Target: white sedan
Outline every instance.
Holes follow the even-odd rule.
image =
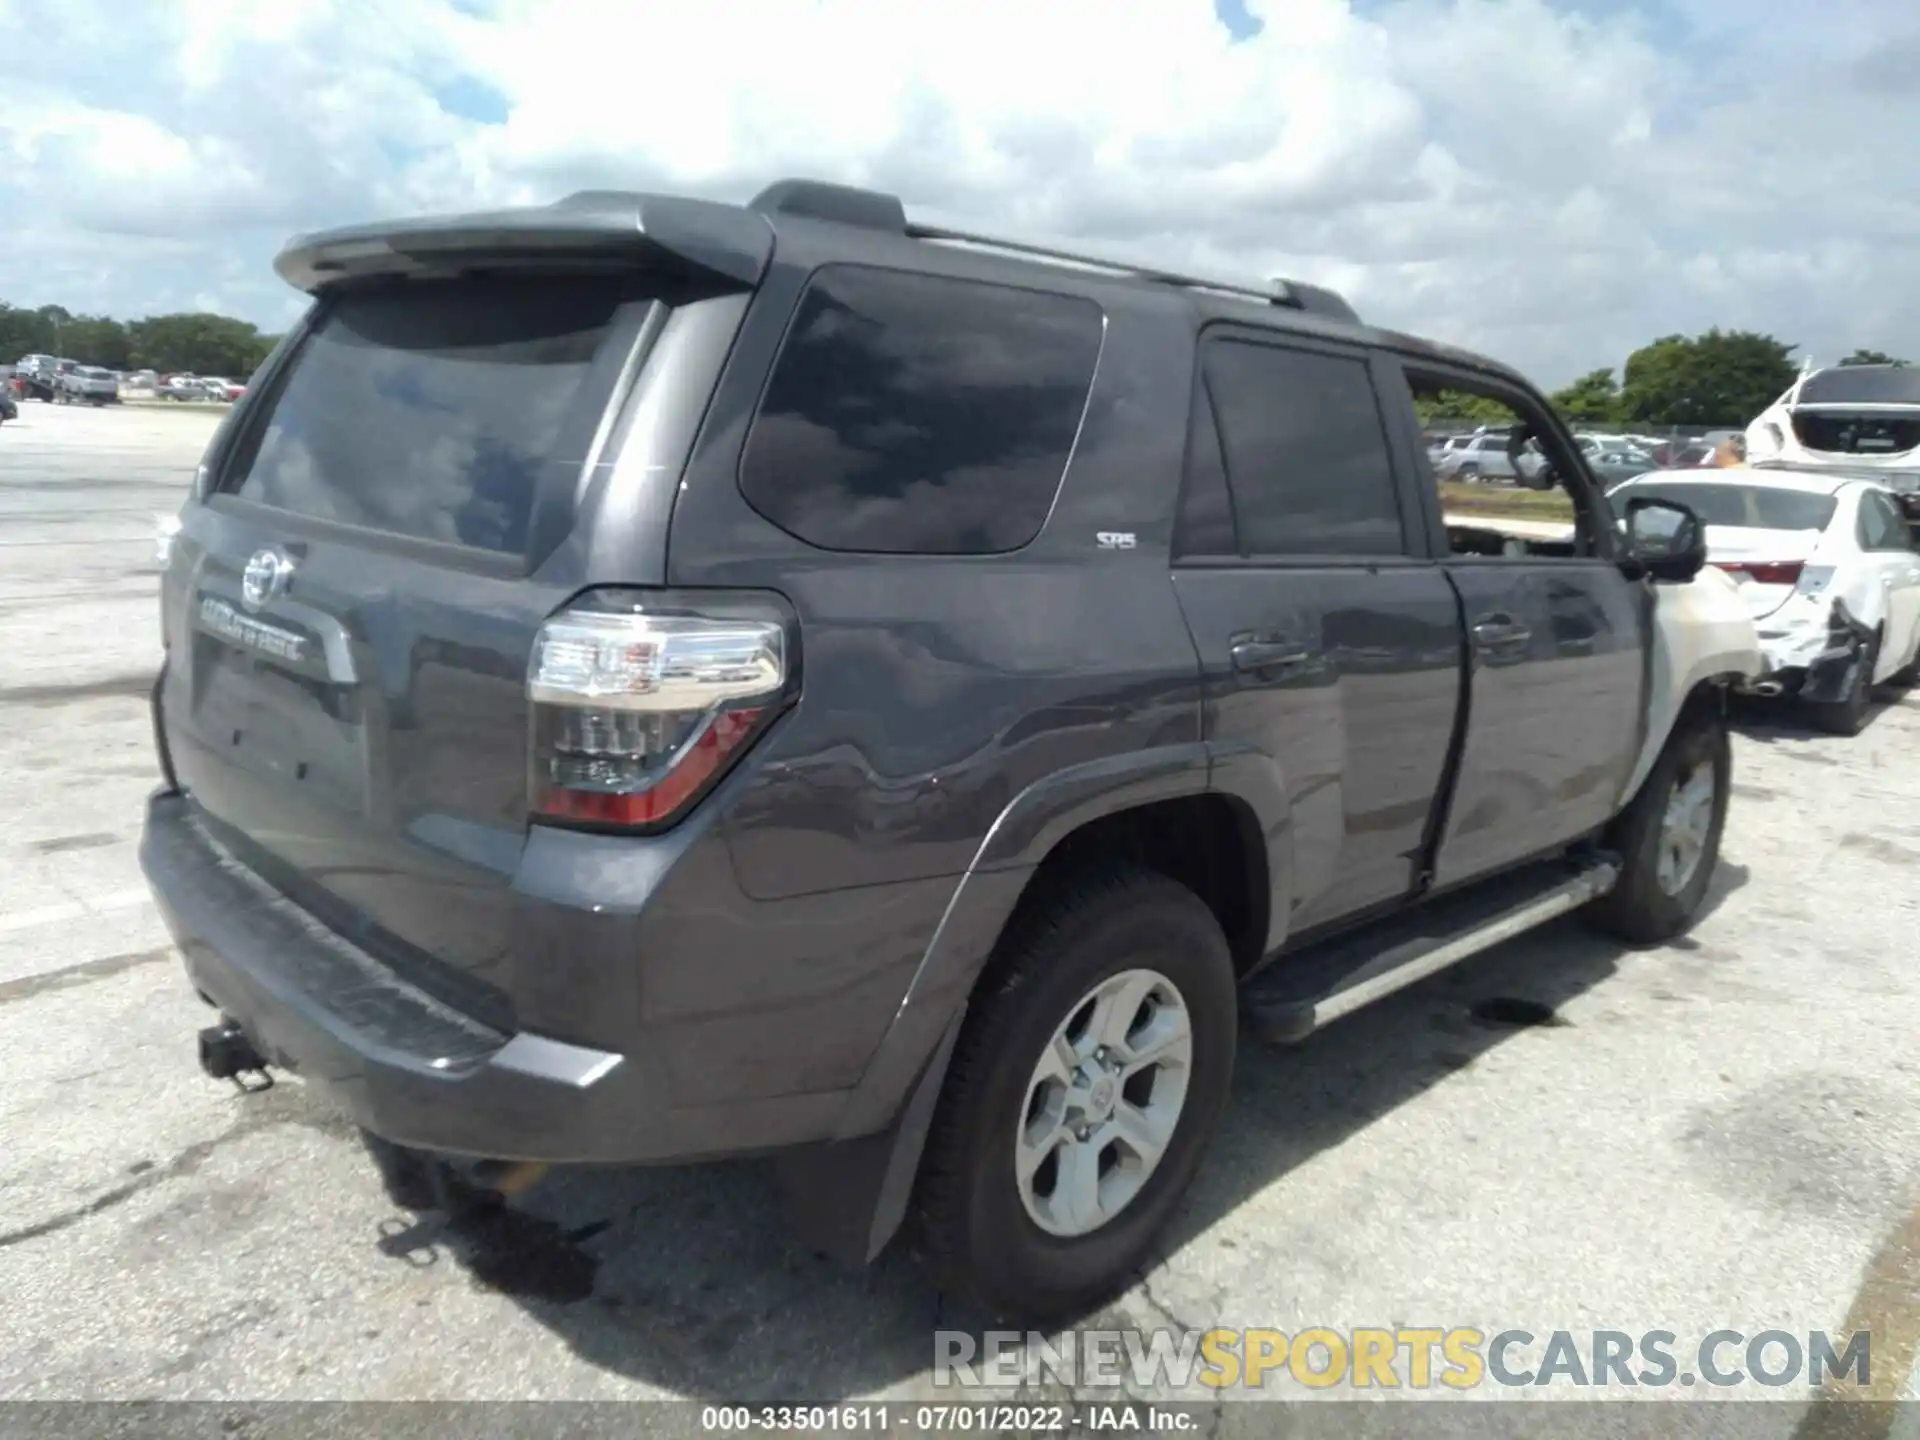
[[[1704,523],[1709,562],[1738,580],[1770,669],[1758,687],[1764,693],[1796,695],[1821,727],[1840,734],[1857,734],[1867,719],[1871,686],[1890,679],[1909,680],[1920,657],[1920,548],[1896,493],[1870,479],[1823,471],[1768,467],[1658,472],[1629,481],[1608,492],[1616,516],[1638,496],[1676,501],[1691,508]]]

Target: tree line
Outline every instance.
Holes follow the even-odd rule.
[[[76,314],[54,304],[30,309],[0,301],[0,364],[11,364],[28,354],[44,354],[119,371],[151,369],[161,373],[188,373],[225,376],[245,380],[264,360],[280,337],[263,334],[253,324],[227,316],[203,312],[168,314],[127,321],[100,315]]]
[[[1686,426],[1744,428],[1794,384],[1801,368],[1791,355],[1796,346],[1765,334],[1714,329],[1697,336],[1668,335],[1655,340],[1630,354],[1618,377],[1611,366],[1587,373],[1550,396],[1567,420],[1580,425]],[[1422,403],[1423,420],[1509,422],[1508,407],[1474,396],[1451,392]],[[1858,349],[1837,364],[1907,364],[1902,360],[1875,350]]]
[[[1765,334],[1714,329],[1695,337],[1669,334],[1629,354],[1617,379],[1613,367],[1592,370],[1550,397],[1570,422],[1584,425],[1745,426],[1792,385],[1800,368],[1791,355],[1796,346]],[[131,321],[69,312],[59,305],[29,309],[0,302],[0,365],[37,352],[121,371],[138,369],[247,377],[257,368],[281,337],[263,334],[249,322],[207,312],[159,315]],[[1468,394],[1447,394],[1422,403],[1423,420],[1506,422],[1506,407]],[[1839,362],[1843,365],[1907,363],[1877,351],[1861,349]]]

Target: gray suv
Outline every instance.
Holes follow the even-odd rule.
[[[647,1163],[773,1153],[798,1228],[815,1246],[863,1263],[907,1226],[940,1283],[1028,1317],[1075,1312],[1126,1282],[1183,1196],[1228,1098],[1238,1031],[1286,1042],[1465,955],[1573,909],[1640,941],[1678,934],[1703,906],[1730,791],[1721,696],[1748,663],[1739,627],[1654,646],[1656,619],[1711,612],[1650,603],[1703,563],[1699,526],[1681,505],[1650,504],[1616,526],[1569,436],[1519,375],[1479,358],[1364,326],[1339,297],[1306,285],[1229,286],[913,224],[893,196],[784,181],[743,207],[651,195],[585,193],[546,207],[368,225],[294,240],[275,266],[315,303],[221,426],[183,512],[161,585],[166,658],[153,703],[165,784],[149,803],[141,859],[198,992],[220,1015],[198,1038],[207,1073],[247,1083],[282,1067],[319,1086],[362,1127],[396,1197],[420,1206],[519,1188],[547,1163]],[[1412,396],[1421,383],[1488,393],[1534,419],[1582,518],[1571,537],[1489,555],[1442,515]]]

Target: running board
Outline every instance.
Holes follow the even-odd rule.
[[[1612,889],[1621,871],[1618,856],[1600,854],[1533,864],[1422,904],[1409,912],[1274,961],[1242,989],[1239,1006],[1243,1022],[1256,1038],[1268,1044],[1294,1044],[1331,1022],[1467,958],[1573,910]]]

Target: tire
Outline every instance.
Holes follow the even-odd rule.
[[[1605,843],[1622,858],[1622,873],[1614,889],[1585,908],[1586,918],[1600,930],[1634,944],[1654,944],[1675,938],[1691,928],[1705,900],[1717,864],[1730,790],[1731,753],[1728,728],[1717,712],[1683,717],[1634,799],[1611,826]],[[1669,873],[1663,884],[1662,865],[1669,801],[1704,768],[1711,781],[1698,857],[1685,876]]]
[[[1480,470],[1477,464],[1470,463],[1459,466],[1454,473],[1454,479],[1468,483],[1477,483],[1480,477]]]
[[[1826,733],[1848,737],[1857,736],[1865,727],[1872,708],[1872,673],[1878,657],[1879,636],[1876,632],[1864,645],[1855,664],[1848,692],[1841,700],[1830,702],[1806,702],[1806,710],[1811,723]]]
[[[1083,1313],[1132,1278],[1187,1190],[1229,1097],[1236,1040],[1236,979],[1227,943],[1212,912],[1192,891],[1156,873],[1126,868],[1064,883],[1045,902],[1015,919],[975,996],[948,1070],[918,1178],[914,1214],[923,1261],[940,1287],[994,1312],[1036,1321]],[[1125,1196],[1128,1150],[1112,1124],[1094,1126],[1094,1144],[1075,1144],[1071,1127],[1046,1127],[1046,1111],[1070,1093],[1038,1072],[1059,1031],[1071,1032],[1104,982],[1113,982],[1121,1007],[1158,1025],[1177,1012],[1168,997],[1183,1004],[1189,1044],[1186,1061],[1119,1085],[1106,1081],[1106,1098],[1140,1120],[1185,1076],[1184,1098],[1176,1092],[1163,1149],[1131,1196]],[[1093,1158],[1093,1195],[1113,1203],[1112,1215],[1076,1234],[1043,1228],[1034,1205],[1065,1213],[1064,1197],[1034,1197],[1048,1186],[1064,1186],[1075,1155]],[[1047,1153],[1024,1186],[1015,1166],[1023,1119],[1037,1120],[1052,1138],[1029,1153]],[[1094,1024],[1088,1022],[1078,1042],[1090,1051]],[[1099,1087],[1072,1092],[1101,1104]]]

